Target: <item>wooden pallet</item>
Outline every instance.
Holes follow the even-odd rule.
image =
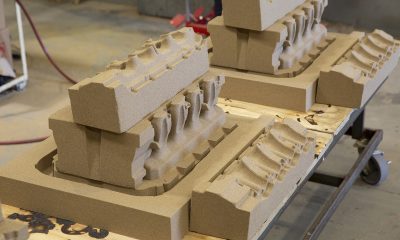
[[[317,137],[316,159],[315,164],[323,160],[320,156],[325,152],[332,142],[334,136],[341,130],[348,120],[353,110],[348,108],[319,104],[315,104],[310,111],[305,113],[253,104],[227,99],[219,99],[219,105],[226,113],[255,118],[263,114],[275,115],[278,118],[293,118],[299,122],[308,129],[315,133]],[[129,240],[134,239],[103,230],[97,229],[79,224],[27,211],[12,206],[2,205],[5,217],[15,218],[19,221],[29,222],[31,234],[29,240],[67,240],[84,239]],[[217,238],[202,235],[194,233],[190,233],[183,239],[188,240],[216,240]],[[269,220],[264,224],[264,230],[269,224]],[[282,202],[282,206],[286,203]],[[275,210],[278,212],[280,208]]]

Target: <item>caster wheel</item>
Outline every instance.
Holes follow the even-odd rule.
[[[377,185],[385,181],[387,178],[389,174],[389,166],[390,162],[389,162],[384,159],[384,155],[382,151],[376,150],[369,161],[369,162],[366,167],[361,173],[361,177],[364,182],[370,185]]]
[[[19,92],[24,90],[25,89],[27,85],[27,81],[22,81],[24,82],[21,82],[16,85],[15,86],[15,90]]]

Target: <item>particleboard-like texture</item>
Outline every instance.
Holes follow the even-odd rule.
[[[321,155],[328,147],[331,143],[333,138],[347,122],[353,110],[348,108],[318,104],[314,104],[309,112],[305,113],[282,109],[269,107],[232,100],[219,99],[219,106],[231,114],[256,118],[258,116],[262,114],[271,114],[281,118],[287,117],[294,118],[299,121],[302,125],[311,130],[317,135],[317,154]],[[70,230],[79,230],[79,235],[69,235],[67,230],[62,231],[63,222],[57,223],[55,218],[50,218],[51,224],[54,224],[54,228],[45,233],[32,233],[29,240],[39,240],[56,239],[65,240],[69,239],[73,240],[78,239],[97,239],[89,236],[90,228],[86,230],[86,226],[79,224],[72,224]],[[6,217],[15,213],[24,215],[32,213],[11,206],[3,205],[3,211]],[[193,233],[190,233],[183,238],[186,240],[216,240],[220,238],[210,237]],[[116,234],[107,232],[107,236],[103,239],[112,240],[117,240],[133,239]],[[263,230],[269,225],[271,220],[268,220],[264,225]],[[277,214],[280,208],[276,208]],[[282,202],[281,207],[286,203]],[[259,231],[258,236],[263,232]]]
[[[124,236],[106,231],[107,230],[93,228],[77,223],[56,218],[20,209],[19,208],[3,204],[2,206],[5,217],[16,218],[16,221],[30,224],[29,228],[30,236],[28,240],[92,240],[96,239],[115,240],[136,240],[136,239]],[[217,240],[221,238],[210,237],[194,233],[190,233],[185,236],[184,240]]]

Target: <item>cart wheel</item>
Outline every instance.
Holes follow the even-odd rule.
[[[16,85],[15,86],[15,90],[18,91],[22,91],[26,88],[27,84],[27,81],[22,81],[24,82],[21,82]]]
[[[384,155],[382,151],[376,150],[369,161],[368,164],[364,170],[360,174],[363,181],[368,184],[373,185],[377,185],[385,181],[387,178],[389,174],[389,166],[390,162],[389,162],[384,159]]]

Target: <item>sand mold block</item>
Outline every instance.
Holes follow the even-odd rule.
[[[124,61],[117,61],[109,65],[108,70],[99,74],[94,77],[83,80],[69,89],[72,111],[75,122],[84,125],[117,133],[125,132],[150,113],[208,71],[209,65],[206,42],[190,28],[185,28],[162,36],[159,41],[148,40],[143,47],[132,54]]]
[[[245,239],[252,238],[255,231],[261,230],[260,222],[264,222],[287,196],[315,160],[314,153],[315,141],[298,122],[287,120],[280,121],[275,116],[263,115],[255,119],[236,116],[226,113],[216,104],[225,82],[223,74],[209,70],[206,41],[187,28],[162,36],[160,41],[150,41],[127,60],[112,63],[106,71],[93,78],[85,80],[70,89],[71,106],[65,107],[50,117],[49,123],[54,135],[29,152],[0,169],[0,193],[6,203],[49,215],[97,227],[138,239],[176,240],[181,239],[191,230],[210,235],[232,238],[224,232],[225,227],[214,226],[212,233],[194,223],[210,217],[198,217],[199,205],[214,209],[207,197],[198,205],[201,193],[196,190],[207,184],[221,186],[219,196],[210,200],[223,201],[222,207],[235,215],[225,223],[234,226],[233,221],[241,222],[242,232],[236,236]],[[224,178],[231,179],[241,184],[225,184]],[[243,218],[243,208],[250,217]],[[255,217],[254,212],[263,213]]]
[[[237,69],[214,66],[210,70],[216,74],[224,74],[226,82],[221,92],[221,97],[259,104],[274,107],[288,109],[298,111],[307,112],[315,102],[317,85],[321,69],[335,65],[338,60],[350,49],[355,45],[364,34],[359,32],[354,32],[349,34],[328,33],[327,39],[335,39],[329,45],[324,44],[319,47],[324,50],[317,54],[309,65],[307,63],[305,69],[299,74],[293,77],[279,77],[271,75],[254,72],[237,70]]]
[[[198,232],[227,239],[252,239],[271,215],[273,211],[281,201],[287,190],[295,188],[305,175],[307,170],[312,162],[315,149],[315,137],[294,120],[286,119],[282,122],[274,124],[265,130],[265,132],[242,153],[239,158],[227,167],[222,174],[208,182],[197,185],[193,191],[191,205],[191,223],[190,227],[192,231]]]
[[[34,149],[0,169],[0,193],[4,201],[9,204],[53,216],[105,229],[117,233],[140,239],[182,239],[189,230],[190,201],[193,188],[199,183],[208,181],[218,175],[248,147],[265,129],[273,123],[275,118],[270,116],[252,120],[228,116],[225,124],[222,128],[224,132],[223,138],[213,135],[208,138],[208,151],[199,151],[195,156],[202,159],[193,166],[189,166],[188,173],[170,189],[155,196],[151,195],[139,196],[128,189],[80,177],[68,177],[64,175],[60,176],[54,168],[54,159],[57,149],[54,139],[50,138]],[[184,170],[189,164],[180,164],[179,169]]]
[[[334,39],[326,39],[327,33],[327,29],[320,23],[323,10],[326,5],[321,1],[315,1],[309,0],[284,16],[279,19],[266,29],[262,31],[256,31],[226,26],[226,18],[222,17],[218,17],[209,22],[208,27],[208,31],[210,32],[213,45],[213,51],[211,59],[211,64],[216,66],[227,67],[243,70],[269,74],[276,76],[287,77],[292,77],[297,75],[319,55]]]
[[[298,5],[302,4],[306,0],[249,0],[245,1],[237,0],[224,0],[222,1],[224,9],[223,13],[226,20],[226,24],[229,26],[238,28],[249,29],[259,31],[263,31],[275,22],[297,7]]]
[[[375,31],[362,37],[356,45],[347,51],[341,59],[334,65],[321,71],[317,92],[317,102],[322,103],[354,108],[361,108],[372,96],[397,65],[400,57],[400,42],[396,40],[388,34],[380,30]]]
[[[223,126],[225,122],[225,113],[216,105],[219,93],[224,83],[224,77],[207,73],[198,79],[149,115],[140,121],[126,132],[119,134],[74,123],[71,108],[67,107],[59,111],[50,117],[49,125],[53,131],[55,140],[58,146],[58,153],[55,165],[58,172],[90,179],[128,188],[135,189],[135,193],[141,195],[155,195],[168,189],[182,176],[176,168],[183,161],[192,161],[193,165],[198,159],[190,154],[201,150],[199,146],[203,146],[208,139],[219,132],[223,133]]]

